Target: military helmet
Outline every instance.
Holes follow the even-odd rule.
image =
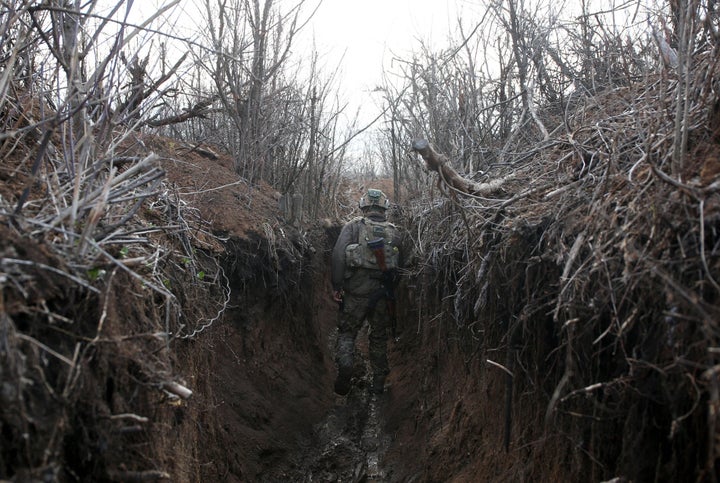
[[[364,210],[370,208],[381,208],[384,212],[389,206],[389,200],[385,194],[381,190],[375,189],[368,189],[365,195],[361,196],[359,203],[359,207]]]

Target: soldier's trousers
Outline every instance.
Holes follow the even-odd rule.
[[[338,381],[341,385],[350,383],[354,361],[356,338],[366,318],[369,323],[369,358],[373,375],[371,389],[377,392],[382,392],[385,378],[389,371],[387,356],[387,334],[389,319],[386,309],[385,299],[379,299],[373,310],[368,314],[369,297],[357,297],[345,293],[343,311],[339,314],[336,359],[338,370]]]

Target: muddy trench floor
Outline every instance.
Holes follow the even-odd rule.
[[[310,482],[377,482],[390,481],[390,471],[383,466],[383,458],[391,442],[391,437],[384,432],[383,408],[387,401],[388,394],[376,395],[368,392],[368,381],[364,378],[355,381],[352,391],[346,396],[336,396],[334,406],[321,421],[314,425],[310,435],[299,439],[297,449],[288,454],[279,469],[266,471],[260,476],[260,481],[267,482],[287,481]]]

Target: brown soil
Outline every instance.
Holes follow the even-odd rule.
[[[206,335],[184,348],[194,357],[201,345],[204,356],[200,368],[187,367],[187,371],[201,370],[205,378],[195,400],[189,403],[206,422],[207,430],[197,432],[196,450],[202,469],[199,473],[201,481],[278,481],[265,475],[271,473],[283,481],[289,472],[305,470],[287,468],[289,457],[298,448],[312,444],[313,426],[322,421],[334,403],[332,391],[333,363],[327,340],[334,324],[334,307],[328,296],[326,261],[328,236],[325,228],[307,227],[312,233],[306,237],[283,221],[277,206],[280,194],[263,184],[252,186],[235,176],[231,161],[224,156],[214,159],[180,150],[169,153],[163,165],[170,180],[181,193],[198,193],[183,197],[199,210],[201,218],[207,221],[212,231],[226,239],[221,257],[231,286],[231,302],[220,323]],[[165,140],[159,139],[157,149],[166,151]],[[275,249],[279,252],[274,261],[270,255]],[[276,236],[286,236],[288,240],[272,240]]]
[[[415,433],[391,438],[384,429],[386,419],[397,426],[406,423],[404,413],[417,395],[411,381],[418,376],[396,350],[401,344],[391,345],[391,359],[397,368],[390,376],[394,388],[380,400],[369,397],[364,379],[365,370],[359,357],[356,386],[347,398],[336,397],[331,389],[335,377],[333,343],[337,307],[330,298],[329,253],[340,228],[340,221],[302,227],[304,234],[283,222],[278,206],[280,194],[263,185],[250,187],[244,182],[216,190],[238,181],[227,158],[214,159],[176,149],[168,152],[166,140],[145,140],[145,144],[167,155],[163,164],[169,179],[181,193],[203,192],[186,197],[214,231],[227,238],[222,256],[231,283],[232,301],[220,325],[181,349],[180,366],[200,386],[187,407],[187,419],[202,424],[193,453],[200,465],[199,481],[362,481],[372,477],[379,481],[391,481],[393,470],[382,458],[390,442],[399,448],[397,460],[407,459],[402,450],[423,443]],[[268,234],[283,233],[299,250],[295,253],[284,252],[270,267],[266,257],[270,244]],[[392,183],[388,180],[371,181],[392,196]],[[348,198],[357,199],[366,187],[361,185],[348,189]],[[392,481],[404,481],[406,473],[417,469],[399,467],[400,475]],[[361,336],[358,349],[362,353],[367,343]],[[275,241],[281,252],[284,243]]]
[[[127,152],[158,152],[167,175],[166,190],[184,202],[194,256],[218,284],[205,285],[172,252],[188,248],[167,232],[167,286],[175,290],[182,311],[171,331],[183,335],[167,339],[166,301],[122,270],[101,264],[107,274],[86,287],[67,281],[73,261],[53,251],[53,240],[35,236],[22,223],[0,223],[2,283],[0,302],[0,423],[0,478],[16,481],[93,481],[264,482],[297,481],[349,482],[602,481],[614,477],[617,468],[632,472],[636,481],[695,467],[708,449],[697,439],[703,420],[698,411],[672,442],[673,461],[664,461],[671,416],[648,398],[630,405],[609,388],[586,414],[607,403],[617,410],[591,430],[571,411],[550,430],[543,418],[562,371],[558,335],[550,315],[538,313],[529,320],[521,310],[511,312],[502,304],[522,303],[522,293],[537,282],[532,293],[542,308],[550,291],[543,281],[560,279],[561,265],[538,258],[531,270],[527,256],[540,245],[535,234],[545,225],[513,229],[499,264],[502,284],[492,287],[482,316],[494,318],[482,335],[441,317],[449,297],[436,279],[402,281],[398,294],[398,334],[389,346],[389,390],[380,397],[369,396],[362,357],[357,362],[354,388],[346,399],[334,396],[333,338],[337,308],[329,296],[329,254],[343,220],[315,222],[297,226],[285,222],[277,206],[281,195],[263,184],[251,185],[237,177],[227,156],[209,157],[174,140],[142,135]],[[12,204],[30,182],[19,159],[7,159],[0,172],[0,195]],[[174,212],[171,205],[161,215],[151,208],[139,213],[137,222],[163,224]],[[194,391],[189,399],[174,397],[164,389],[167,381],[176,381]],[[524,376],[520,366],[512,385],[501,365],[513,369],[512,364],[531,364],[536,379]],[[521,320],[521,342],[508,335],[507,320]],[[652,367],[645,369],[649,395],[658,387]],[[598,334],[580,334],[577,341],[592,346]],[[228,304],[214,321],[223,298],[226,284],[230,288]],[[348,200],[359,198],[363,185],[347,189]],[[376,180],[371,182],[392,194],[388,180]],[[627,461],[636,446],[644,448],[633,461]],[[683,399],[679,414],[692,414]],[[647,341],[665,340],[648,331]],[[367,347],[361,337],[358,349],[362,355]],[[420,312],[435,302],[432,314]],[[606,371],[622,370],[606,363]]]
[[[19,402],[9,390],[3,393],[3,449],[0,455],[0,475],[16,481],[138,481],[170,479],[174,481],[363,481],[371,477],[389,479],[392,473],[382,460],[391,439],[384,433],[385,414],[398,414],[408,404],[400,390],[380,400],[369,397],[364,379],[365,370],[359,357],[356,386],[347,398],[338,398],[332,391],[334,376],[333,334],[337,307],[329,296],[329,254],[341,221],[293,226],[284,222],[277,206],[280,194],[263,184],[250,185],[235,174],[228,156],[206,156],[174,140],[144,135],[126,147],[128,155],[160,154],[169,192],[186,203],[194,224],[193,250],[219,260],[230,287],[230,302],[219,319],[192,337],[175,339],[170,346],[145,334],[163,328],[162,300],[138,299],[139,286],[130,276],[116,270],[99,287],[99,296],[71,288],[64,277],[36,267],[44,265],[71,272],[46,241],[29,237],[20,229],[0,225],[4,257],[28,261],[30,268],[22,272],[25,292],[6,287],[1,303],[4,334],[11,333],[11,344],[2,346],[3,367],[21,366],[5,378],[10,382],[26,377],[26,366],[48,358],[40,343],[71,358],[74,344],[102,333],[101,341],[89,346],[92,354],[81,353],[77,359],[78,386],[58,405],[50,392],[35,392]],[[207,300],[198,298],[193,279],[178,273],[186,319],[209,318],[222,296],[219,290]],[[7,160],[3,170],[2,197],[14,202],[30,180],[21,174],[28,168],[20,157]],[[154,389],[157,370],[194,391],[186,401]],[[58,335],[38,308],[44,304],[73,323]],[[34,438],[23,456],[17,449],[29,424]],[[55,377],[66,377],[66,368],[56,360],[47,361]],[[162,222],[152,210],[140,212],[141,223]],[[392,195],[391,182],[377,179],[374,183]],[[348,196],[357,200],[365,187],[348,188]],[[54,457],[42,459],[43,448],[58,448]],[[29,336],[39,344],[29,348]],[[366,349],[361,337],[359,351]]]

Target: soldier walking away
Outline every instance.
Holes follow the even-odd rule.
[[[332,278],[333,298],[339,305],[337,349],[336,356],[338,375],[335,384],[335,392],[343,396],[348,394],[351,387],[356,337],[366,319],[369,323],[369,356],[372,373],[371,392],[381,394],[384,390],[385,379],[389,371],[387,356],[387,345],[388,329],[394,329],[395,308],[394,287],[398,278],[397,271],[402,262],[402,233],[396,226],[387,221],[388,197],[379,189],[369,189],[359,202],[363,216],[355,218],[343,227],[334,247],[332,255]]]

